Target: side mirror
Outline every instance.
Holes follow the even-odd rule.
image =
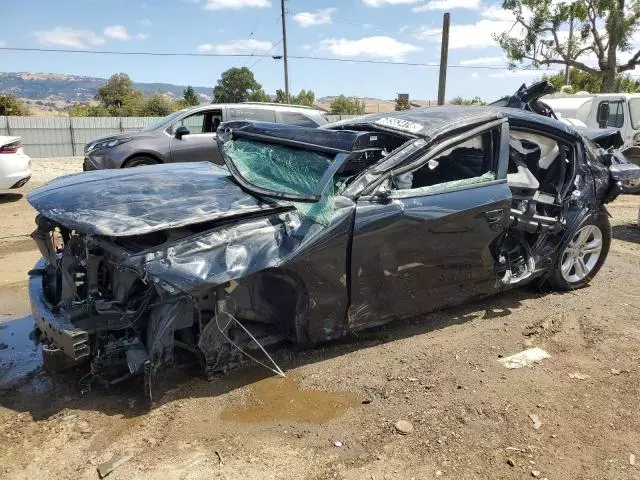
[[[610,111],[610,107],[608,102],[601,102],[598,107],[596,118],[599,128],[605,128],[607,127]]]
[[[377,190],[374,192],[373,197],[377,202],[385,204],[390,202],[391,195],[392,191],[387,181],[383,183],[383,184],[379,186]]]
[[[181,138],[185,135],[189,135],[191,133],[190,132],[188,128],[184,126],[181,126],[177,128],[175,132],[175,137],[178,139],[183,139]]]

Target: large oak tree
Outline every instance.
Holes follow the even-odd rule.
[[[634,50],[632,38],[640,18],[640,0],[581,0],[561,2],[554,0],[504,0],[503,8],[512,12],[515,17],[515,25],[511,30],[496,35],[496,39],[504,50],[510,62],[515,65],[529,63],[535,67],[543,65],[567,65],[601,78],[601,92],[614,92],[616,87],[616,79],[619,74],[633,69],[640,61],[640,49]],[[574,26],[572,35],[568,34],[572,21]],[[625,57],[625,61],[620,62],[621,57]]]

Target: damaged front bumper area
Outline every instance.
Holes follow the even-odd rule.
[[[29,274],[29,294],[38,337],[42,344],[45,367],[55,371],[87,362],[91,368],[82,388],[88,388],[93,384],[115,384],[136,375],[144,375],[146,392],[150,397],[153,377],[159,369],[177,363],[195,363],[208,373],[224,371],[241,361],[241,354],[264,359],[273,364],[264,347],[281,341],[292,331],[281,323],[284,312],[255,307],[264,297],[260,293],[272,279],[266,278],[267,273],[250,274],[269,266],[278,260],[277,252],[286,251],[286,222],[276,215],[249,220],[244,231],[251,239],[243,238],[237,226],[215,226],[203,232],[177,230],[130,237],[108,237],[80,234],[42,216],[37,217],[38,228],[32,235],[43,257]],[[249,275],[250,280],[237,282],[231,277]],[[254,256],[251,245],[260,252],[262,262]],[[234,234],[238,244],[229,240]]]

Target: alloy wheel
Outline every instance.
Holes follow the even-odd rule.
[[[586,278],[595,267],[600,257],[603,246],[603,234],[599,227],[595,225],[585,225],[576,232],[562,254],[561,267],[561,273],[564,279],[570,283],[575,283],[581,281]]]

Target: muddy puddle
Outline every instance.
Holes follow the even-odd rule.
[[[42,359],[40,348],[31,334],[34,327],[34,319],[30,316],[25,316],[20,318],[0,320],[0,390],[12,388],[28,375],[41,367]]]
[[[332,392],[316,390],[304,390],[299,387],[295,376],[289,376],[285,378],[272,377],[261,380],[251,385],[249,403],[238,407],[232,407],[223,411],[220,417],[222,420],[243,423],[254,423],[274,421],[290,421],[316,423],[322,423],[342,415],[348,409],[361,405],[362,401],[360,397],[350,392]]]

